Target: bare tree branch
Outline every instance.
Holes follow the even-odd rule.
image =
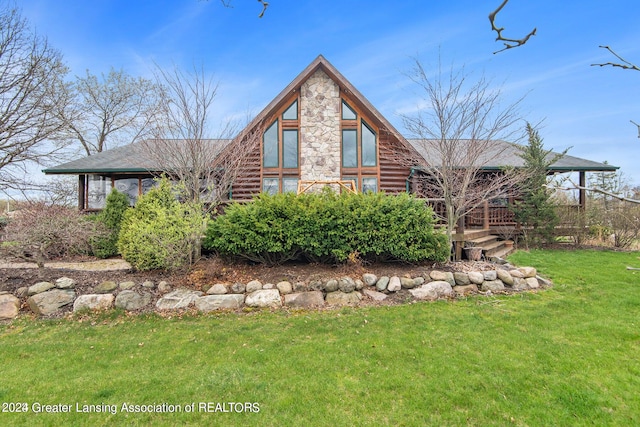
[[[258,17],[261,18],[263,17],[269,5],[269,3],[263,0],[257,0],[262,4],[263,8],[261,12]],[[222,3],[224,7],[229,7],[229,8],[233,7],[231,4],[232,0],[221,0],[221,4]]]
[[[627,197],[608,191],[595,187],[589,187],[581,186],[575,183],[569,178],[565,179],[573,186],[569,187],[564,187],[557,185],[551,185],[547,184],[546,186],[551,189],[554,190],[570,191],[575,190],[583,190],[593,192],[604,195],[609,196],[618,200],[635,204],[640,204],[640,200],[635,199]]]
[[[524,37],[520,39],[514,39],[504,38],[502,35],[502,31],[504,31],[504,27],[496,27],[495,20],[497,15],[505,6],[509,0],[504,0],[498,8],[489,14],[489,19],[492,27],[492,31],[496,31],[497,35],[496,41],[503,41],[505,46],[504,48],[492,53],[496,54],[505,50],[521,46],[525,44],[529,39],[532,36],[536,34],[537,28],[535,28],[529,33]]]
[[[602,45],[598,47],[607,50],[621,61],[621,63],[608,62],[604,63],[599,63],[591,64],[591,66],[598,66],[602,67],[607,66],[618,67],[623,69],[627,69],[631,70],[640,71],[640,68],[636,65],[626,60],[618,54],[609,46],[604,46]]]

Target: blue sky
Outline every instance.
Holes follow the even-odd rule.
[[[640,28],[637,24],[640,8],[638,0],[585,0],[578,2],[550,0],[511,0],[497,17],[497,24],[505,27],[504,37],[521,38],[536,26],[538,32],[526,45],[493,55],[500,47],[487,16],[502,0],[366,1],[296,1],[272,0],[262,20],[257,17],[263,6],[256,0],[232,0],[230,9],[217,0],[163,0],[149,1],[91,0],[24,0],[19,3],[24,15],[63,55],[73,75],[107,72],[112,66],[134,75],[151,77],[154,63],[171,68],[173,63],[184,69],[200,64],[221,84],[214,117],[218,120],[256,114],[320,53],[326,57],[403,133],[400,113],[414,109],[419,102],[417,89],[407,76],[417,56],[427,68],[437,66],[439,54],[444,64],[465,68],[476,76],[484,74],[503,87],[505,103],[525,96],[522,106],[526,119],[534,123],[544,120],[540,131],[546,147],[560,150],[572,146],[569,154],[616,165],[638,186],[640,182],[640,141],[637,129],[629,120],[640,123],[639,92],[640,72],[608,67],[594,67],[589,64],[616,60],[597,45],[609,45],[629,61],[640,65]]]

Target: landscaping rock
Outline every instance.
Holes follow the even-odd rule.
[[[155,283],[151,281],[144,281],[142,285],[144,288],[153,289],[155,288]]]
[[[510,273],[508,271],[500,269],[501,270],[497,270],[497,278],[501,281],[506,285],[511,286],[513,286],[514,282],[514,280]],[[492,281],[486,281],[489,282],[494,282]]]
[[[324,286],[324,290],[327,292],[334,292],[338,290],[338,281],[334,279],[331,279],[326,282]]]
[[[475,284],[471,284],[462,286],[457,286],[453,287],[454,292],[458,295],[466,295],[476,293],[478,292],[478,286],[474,283]]]
[[[386,276],[381,276],[376,283],[376,287],[378,291],[383,291],[387,289],[390,279],[390,278]]]
[[[275,288],[275,285],[272,283],[268,283],[264,284],[262,289],[265,290],[271,290]]]
[[[322,290],[318,288],[311,288],[312,284],[308,286],[305,282],[299,281],[300,282],[295,282],[293,285],[293,292],[299,293],[300,292],[305,292],[311,290]],[[320,283],[319,281],[320,285],[321,287],[321,281]],[[313,282],[311,283],[316,283],[317,282]]]
[[[322,281],[317,279],[316,280],[312,280],[309,284],[308,289],[307,287],[303,288],[295,289],[294,288],[295,292],[299,292],[308,291],[308,290],[313,291],[317,290],[320,291],[324,290],[324,285]]]
[[[525,279],[516,277],[514,280],[513,289],[518,291],[522,291],[530,289]]]
[[[361,299],[362,299],[362,295],[358,292],[354,292],[346,293],[340,291],[337,291],[326,294],[326,303],[329,305],[343,306],[346,305],[353,305],[358,304]]]
[[[453,286],[447,281],[442,280],[436,281],[429,282],[417,288],[408,291],[417,299],[426,300],[433,300],[444,297],[450,297],[454,296]]]
[[[537,274],[537,272],[535,268],[533,267],[522,267],[518,269],[521,273],[522,272],[525,278],[535,278]]]
[[[484,281],[490,281],[497,280],[497,273],[495,270],[492,270],[488,271],[484,271],[483,273]]]
[[[119,285],[112,281],[104,281],[98,285],[94,288],[94,292],[97,294],[104,294],[109,293],[117,289]]]
[[[115,307],[129,311],[137,310],[149,305],[152,299],[152,295],[148,292],[142,292],[142,294],[138,294],[137,292],[130,290],[124,290],[117,295],[115,299]]]
[[[471,284],[468,274],[463,272],[454,272],[453,274],[456,285],[461,286],[465,286]]]
[[[234,283],[231,287],[231,291],[236,294],[242,294],[244,293],[246,288],[245,284],[237,282],[238,283]]]
[[[504,291],[505,287],[504,283],[500,280],[495,280],[493,281],[486,281],[482,283],[481,290],[484,291],[489,291],[493,292]],[[513,278],[511,278],[512,282],[513,284]]]
[[[203,295],[203,292],[198,291],[194,291],[186,289],[178,289],[174,291],[167,294],[162,298],[157,301],[156,306],[159,310],[170,309],[176,309],[187,308],[190,304],[194,303],[196,299]]]
[[[261,308],[272,307],[276,308],[282,306],[282,301],[279,293],[277,289],[270,289],[266,290],[259,290],[247,295],[245,299],[245,304],[250,307],[256,307]]]
[[[364,275],[363,273],[362,279],[367,286],[374,286],[377,282],[378,279],[376,275],[371,273],[365,273]]]
[[[258,280],[253,280],[246,284],[246,290],[244,290],[248,293],[252,293],[258,290],[262,290],[262,283]]]
[[[70,278],[64,277],[60,278],[55,281],[55,287],[59,289],[71,289],[75,288],[76,282],[76,281]]]
[[[530,289],[537,289],[541,286],[540,285],[537,278],[533,277],[527,277],[525,280]]]
[[[366,296],[372,299],[372,300],[380,302],[385,300],[388,296],[386,294],[379,292],[367,289],[366,288],[363,292]]]
[[[162,295],[171,291],[171,286],[168,282],[164,281],[161,281],[158,285],[157,289]]]
[[[55,287],[54,283],[48,282],[38,282],[28,288],[28,294],[29,296],[39,294],[47,291]]]
[[[289,294],[293,292],[293,287],[291,283],[287,281],[282,281],[276,284],[276,286],[277,290],[283,295]]]
[[[322,292],[318,290],[313,291],[303,292],[288,294],[284,296],[284,304],[289,307],[304,308],[308,308],[315,307],[324,306],[325,303]]]
[[[135,283],[132,281],[124,281],[126,282],[122,282],[117,286],[122,290],[130,290],[134,288],[135,287]]]
[[[444,272],[436,270],[432,270],[429,276],[432,281],[445,281],[449,283],[452,287],[455,286],[455,281],[453,273],[449,272]]]
[[[353,282],[355,282],[355,290],[359,290],[358,291],[363,289],[365,285],[363,281],[359,279],[357,279]]]
[[[400,278],[401,286],[402,288],[407,289],[413,289],[416,285],[414,279],[409,277],[402,277]]]
[[[553,285],[551,281],[546,279],[539,276],[536,276],[540,285],[545,287],[549,287]]]
[[[113,305],[115,298],[113,294],[87,294],[83,295],[80,295],[75,301],[73,305],[73,312],[84,310],[103,310],[110,309]]]
[[[354,281],[351,277],[341,277],[338,283],[338,289],[343,292],[345,293],[349,293],[354,291],[356,287],[356,285]]]
[[[26,301],[33,312],[39,315],[49,315],[54,313],[63,307],[72,303],[75,298],[75,291],[69,290],[54,289],[46,292],[35,294]]]
[[[392,276],[386,289],[390,292],[396,292],[402,289],[400,278],[397,276]]]
[[[215,284],[205,292],[209,295],[220,295],[227,294],[228,292],[226,285],[222,284]]]
[[[484,280],[485,282],[484,274],[481,272],[475,272],[473,271],[468,273],[468,276],[469,280],[472,284],[481,285]]]
[[[525,277],[523,273],[520,270],[514,269],[510,270],[509,269],[509,274],[514,278],[523,278]]]
[[[28,287],[19,287],[15,292],[15,296],[19,298],[23,298],[28,296]]]
[[[225,295],[209,295],[198,298],[195,301],[195,306],[199,311],[206,312],[223,309],[234,309],[241,308],[245,299],[244,295],[236,294],[227,294]]]
[[[8,320],[17,317],[20,307],[20,300],[14,296],[10,294],[4,294],[0,296],[0,320]]]
[[[414,283],[414,287],[420,286],[424,284],[425,283],[425,279],[426,278],[418,276],[420,277],[416,277],[413,279]]]

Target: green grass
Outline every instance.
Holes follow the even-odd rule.
[[[542,426],[557,425],[640,425],[640,273],[626,270],[627,265],[640,266],[639,253],[537,251],[515,253],[511,260],[521,265],[533,265],[556,283],[552,289],[540,292],[496,297],[477,297],[451,302],[419,303],[402,306],[315,312],[262,312],[243,315],[223,314],[166,319],[154,316],[129,317],[118,312],[80,320],[43,321],[24,318],[0,327],[0,402],[17,402],[72,405],[73,413],[53,414],[0,414],[0,425],[267,425],[271,426],[488,425]],[[124,402],[139,405],[161,403],[186,406],[198,402],[258,402],[259,413],[122,413],[121,407]],[[116,404],[118,413],[75,413],[75,404]]]

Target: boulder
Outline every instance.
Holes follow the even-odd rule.
[[[115,299],[115,307],[129,311],[137,310],[149,305],[152,299],[152,295],[148,292],[143,292],[140,294],[134,291],[130,290],[124,290],[117,295]]]
[[[510,270],[509,269],[509,274],[510,273],[512,277],[517,278],[523,278],[525,277],[523,273],[520,270],[514,269]]]
[[[490,281],[497,280],[497,273],[495,270],[492,270],[488,271],[484,271],[483,273],[484,281]]]
[[[323,306],[325,303],[322,292],[318,290],[313,291],[302,292],[287,294],[284,297],[284,304],[289,307],[304,308],[316,307]]]
[[[134,288],[135,287],[135,283],[132,281],[126,281],[125,282],[121,282],[118,286],[120,290],[130,290]]]
[[[376,283],[378,279],[376,275],[371,273],[365,273],[364,275],[363,273],[362,279],[367,286],[374,286]]]
[[[99,294],[104,294],[109,293],[117,289],[118,288],[118,284],[117,284],[113,281],[105,281],[97,285],[94,289],[94,293]]]
[[[338,283],[338,289],[343,292],[345,293],[349,293],[354,291],[356,287],[355,281],[350,277],[341,277]]]
[[[316,279],[310,281],[308,286],[306,286],[303,288],[294,289],[295,292],[302,292],[310,290],[316,290],[323,291],[324,289],[324,285],[322,281],[318,279]]]
[[[231,289],[232,293],[239,294],[244,294],[246,288],[245,284],[239,282],[232,284]]]
[[[70,278],[64,277],[60,278],[55,281],[55,287],[59,289],[71,289],[75,288],[76,282],[75,280]]]
[[[552,286],[552,282],[551,281],[540,276],[536,276],[540,285],[545,287],[549,287]]]
[[[158,285],[157,289],[162,295],[171,291],[171,286],[168,282],[164,281],[161,281]]]
[[[379,291],[383,291],[387,289],[390,279],[388,276],[381,276],[376,283],[376,289]]]
[[[264,289],[262,290],[258,290],[247,295],[245,299],[245,304],[250,307],[264,308],[269,307],[282,307],[282,301],[279,293],[277,289]]]
[[[334,291],[336,292],[327,293],[326,298],[326,303],[329,305],[341,306],[348,305],[353,305],[358,304],[361,299],[362,299],[362,295],[358,292],[354,292],[346,293],[339,291]]]
[[[15,296],[19,298],[23,298],[28,296],[28,287],[21,287],[15,290]]]
[[[474,282],[473,284],[457,286],[453,287],[454,292],[458,295],[466,295],[476,293],[478,292],[478,287]]]
[[[471,284],[468,274],[463,272],[454,272],[453,274],[456,285],[461,286],[465,286]]]
[[[141,285],[145,288],[152,289],[156,286],[154,282],[150,281],[146,281]]]
[[[248,283],[247,283],[246,287],[245,292],[250,293],[252,293],[258,290],[262,290],[262,283],[258,280],[253,280]]]
[[[365,289],[363,292],[366,296],[375,301],[376,301],[380,302],[385,300],[388,296],[386,294],[368,289]]]
[[[46,292],[35,294],[26,301],[33,312],[39,315],[49,315],[54,313],[63,307],[72,303],[75,298],[75,290],[70,290],[53,289]]]
[[[50,282],[38,282],[28,288],[28,295],[30,296],[42,293],[47,291],[55,287],[55,284]]]
[[[334,292],[338,290],[338,281],[334,279],[331,279],[326,282],[324,286],[324,290],[327,292]]]
[[[293,287],[291,283],[287,281],[281,281],[276,284],[276,287],[279,292],[283,295],[289,294],[293,292]]]
[[[414,287],[420,286],[424,284],[425,282],[425,278],[420,276],[413,278],[414,283]]]
[[[309,290],[322,290],[318,288],[313,289],[304,282],[300,281],[293,283],[293,292],[297,293],[301,292],[305,292]],[[320,281],[320,285],[321,287],[321,283]]]
[[[195,302],[196,299],[203,295],[203,292],[190,290],[186,289],[178,289],[174,291],[167,294],[156,302],[156,307],[161,310],[168,309],[177,309],[186,308],[190,305]]]
[[[514,279],[509,272],[505,270],[501,269],[497,270],[497,279],[503,282],[504,285],[513,286],[514,282]],[[494,282],[492,281],[486,281],[489,282]]]
[[[481,285],[484,280],[485,282],[484,274],[481,272],[477,272],[473,271],[468,273],[468,276],[469,280],[472,284]]]
[[[400,278],[397,276],[392,276],[389,281],[389,283],[386,289],[390,292],[396,292],[402,289]]]
[[[522,291],[530,289],[525,279],[516,277],[515,279],[514,277],[514,283],[512,287],[513,289],[517,291]]]
[[[426,300],[435,300],[439,298],[448,297],[453,297],[454,295],[453,287],[451,285],[448,281],[441,280],[439,281],[435,281],[429,282],[417,288],[412,289],[408,291],[417,299]]]
[[[0,296],[0,320],[6,320],[15,318],[18,315],[20,307],[20,300],[14,296],[10,294],[4,294]]]
[[[357,279],[353,282],[355,282],[355,290],[361,290],[363,289],[365,285],[363,281],[359,279]]]
[[[80,295],[75,301],[73,305],[73,312],[84,310],[104,310],[112,308],[115,298],[113,294],[86,294],[84,295]]]
[[[487,291],[496,292],[505,290],[505,286],[503,282],[500,280],[496,280],[492,281],[484,281],[481,287],[481,290],[486,292]],[[513,277],[511,280],[513,281]]]
[[[209,295],[220,295],[227,294],[228,292],[226,285],[218,283],[219,284],[215,284],[208,289],[206,293]]]
[[[242,307],[245,298],[244,295],[238,294],[226,294],[224,295],[209,295],[200,297],[195,300],[195,306],[199,311],[206,312],[223,309],[236,309]]]
[[[537,274],[537,272],[535,268],[533,267],[522,267],[518,269],[523,274],[525,278],[535,278]]]
[[[530,289],[537,289],[541,286],[540,285],[537,278],[535,277],[527,277],[525,280]]]
[[[432,281],[444,281],[448,282],[451,286],[455,286],[455,281],[453,273],[449,272],[444,272],[436,270],[432,270],[429,276],[430,277]]]
[[[265,290],[271,290],[275,288],[275,285],[272,283],[267,283],[263,285],[262,289]]]
[[[400,278],[401,286],[402,288],[407,289],[411,289],[417,286],[413,278],[407,277],[402,277]]]

